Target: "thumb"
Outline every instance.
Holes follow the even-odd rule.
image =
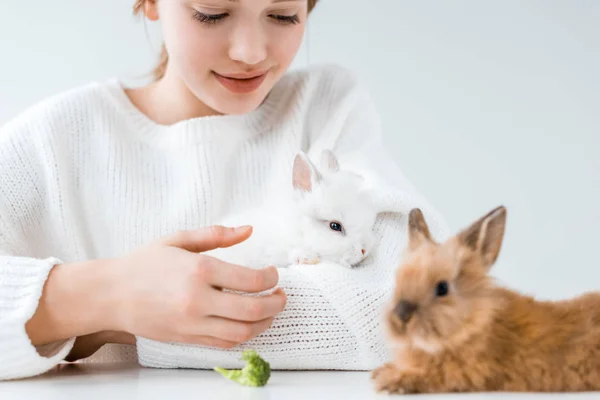
[[[170,236],[165,237],[161,242],[165,245],[176,247],[193,252],[202,252],[211,250],[222,247],[229,247],[244,241],[252,234],[252,226],[243,226],[234,228],[217,225],[208,227],[197,230],[186,230],[180,231]]]

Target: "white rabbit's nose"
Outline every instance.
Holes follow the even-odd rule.
[[[365,255],[366,251],[365,249],[361,249],[362,255]]]

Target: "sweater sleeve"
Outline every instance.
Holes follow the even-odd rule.
[[[322,148],[330,148],[335,152],[344,167],[348,166],[369,177],[381,199],[381,211],[374,227],[378,240],[372,253],[360,266],[350,269],[332,263],[322,263],[312,266],[293,266],[279,269],[281,286],[289,297],[286,309],[276,317],[270,329],[256,338],[233,349],[226,350],[174,343],[164,343],[138,337],[138,356],[141,364],[148,367],[171,368],[211,368],[218,366],[229,368],[240,368],[244,363],[238,359],[242,348],[255,348],[271,365],[272,369],[310,369],[371,370],[387,360],[390,353],[386,345],[381,327],[381,314],[393,289],[394,276],[406,239],[406,215],[410,208],[416,206],[421,208],[429,224],[432,236],[444,240],[448,230],[442,216],[415,190],[383,147],[379,119],[369,96],[358,86],[353,86],[340,101],[333,101],[331,105],[322,107],[323,115],[338,115],[334,119],[324,116],[322,121],[312,121],[311,132],[322,131],[312,138],[308,151],[317,157]]]
[[[75,339],[53,343],[42,346],[33,346],[25,330],[25,325],[35,312],[50,270],[62,261],[52,257],[41,259],[26,257],[11,256],[11,251],[9,230],[0,217],[0,380],[14,379],[34,376],[48,371],[64,359],[71,349]]]
[[[36,182],[36,167],[33,162],[25,163],[18,161],[30,154],[9,137],[9,132],[5,129],[0,129],[0,185],[0,380],[14,379],[34,376],[48,371],[64,359],[73,346],[75,338],[42,346],[33,346],[26,332],[25,325],[35,312],[47,278],[52,268],[63,261],[53,257],[40,256],[26,239],[32,232],[22,214],[36,205],[34,200],[37,192],[30,187]]]

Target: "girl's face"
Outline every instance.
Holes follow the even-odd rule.
[[[218,113],[227,114],[239,114],[251,111],[259,106],[272,88],[288,68],[300,47],[304,32],[307,15],[307,0],[161,0],[147,2],[146,14],[150,19],[161,19],[165,44],[169,54],[169,62],[164,79],[178,85],[183,84],[200,101]]]

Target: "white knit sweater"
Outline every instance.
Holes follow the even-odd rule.
[[[280,285],[288,295],[288,304],[265,333],[237,348],[225,350],[172,343],[163,343],[138,337],[136,346],[107,345],[87,361],[138,359],[142,366],[176,368],[240,367],[240,348],[253,347],[276,369],[317,369],[372,370],[389,356],[380,327],[380,312],[392,289],[393,274],[405,242],[405,213],[389,213],[389,209],[421,206],[435,236],[441,239],[448,235],[445,223],[404,177],[382,146],[379,120],[369,97],[351,72],[329,64],[287,73],[257,110],[242,116],[220,116],[196,118],[165,126],[153,122],[132,105],[118,80],[91,84],[57,95],[30,108],[0,129],[0,380],[41,374],[61,362],[72,347],[74,340],[34,348],[26,335],[24,324],[34,314],[46,277],[54,264],[124,255],[143,244],[181,229],[193,229],[209,225],[231,210],[261,201],[276,171],[286,167],[299,149],[317,157],[323,147],[333,149],[341,164],[368,173],[388,196],[374,228],[380,238],[373,253],[358,268],[348,269],[332,264],[280,268]]]

